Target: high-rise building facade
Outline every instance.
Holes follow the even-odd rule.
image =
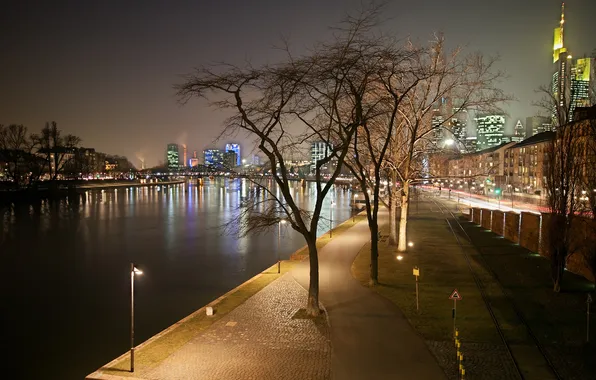
[[[565,123],[573,121],[574,112],[576,107],[588,107],[594,105],[594,100],[590,93],[590,88],[593,88],[596,79],[595,70],[596,60],[593,58],[585,58],[573,59],[564,42],[565,33],[565,23],[564,4],[563,2],[561,14],[560,25],[554,31],[553,56],[554,70],[552,78],[552,93],[557,102],[556,106],[553,104],[552,117],[552,121],[555,126],[561,123]]]
[[[503,142],[505,122],[505,117],[502,115],[478,115],[475,119],[477,126],[477,150],[482,150],[499,145]]]
[[[232,150],[229,150],[223,153],[223,162],[224,168],[229,169],[233,169],[237,166],[237,156],[236,152]]]
[[[577,107],[589,107],[593,105],[594,98],[594,94],[589,93],[593,90],[596,79],[596,58],[581,58],[576,60],[571,68],[571,76],[570,91],[572,95],[572,100],[570,110],[571,121],[573,121],[574,112]]]
[[[216,168],[220,168],[223,166],[224,162],[224,158],[223,154],[224,152],[218,149],[208,149],[203,151],[204,159],[204,164],[211,167]]]
[[[236,154],[236,159],[237,161],[235,166],[240,166],[241,162],[241,151],[240,144],[236,143],[227,143],[225,147],[225,152],[234,151]]]
[[[549,117],[536,116],[526,117],[526,138],[536,135],[536,134],[552,130],[552,121]]]
[[[169,170],[178,170],[180,167],[180,156],[179,145],[177,144],[172,143],[167,145],[166,156],[166,165]]]
[[[321,160],[329,156],[332,150],[332,146],[323,141],[319,141],[311,144],[311,170],[315,170],[317,161]],[[327,169],[326,168],[321,169]]]

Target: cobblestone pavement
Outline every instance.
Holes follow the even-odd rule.
[[[501,345],[482,343],[464,343],[462,345],[461,350],[464,354],[464,363],[466,371],[466,379],[475,380],[515,380],[519,379],[514,366],[505,348]],[[452,341],[426,341],[428,346],[449,379],[458,380],[458,369],[456,361],[456,350]]]
[[[224,379],[228,380],[241,379],[329,379],[331,366],[331,348],[328,325],[323,317],[316,320],[298,318],[296,313],[305,305],[307,293],[293,278],[290,274],[286,274],[263,289],[213,325],[204,333],[193,339],[155,368],[141,375],[146,379]]]

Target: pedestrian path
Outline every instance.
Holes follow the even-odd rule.
[[[415,332],[399,309],[389,301],[368,288],[364,287],[351,276],[351,266],[362,247],[371,239],[367,223],[365,221],[357,224],[322,248],[319,253],[320,271],[320,299],[327,311],[331,328],[331,342],[333,347],[332,364],[332,378],[340,380],[375,379],[444,379],[445,375],[421,337]],[[292,271],[295,278],[307,289],[308,285],[308,262],[303,262]],[[388,223],[388,212],[384,209],[379,211],[380,223]]]
[[[158,364],[150,368],[138,368],[132,378],[128,372],[99,370],[87,378],[92,379],[157,379],[166,380],[189,379],[256,379],[320,380],[331,379],[349,380],[364,379],[445,379],[444,374],[420,336],[416,334],[398,308],[386,299],[357,282],[351,275],[351,265],[357,254],[369,241],[368,225],[365,219],[335,237],[319,251],[320,267],[320,301],[326,310],[328,318],[310,319],[304,313],[307,297],[308,281],[308,260],[298,263],[291,272],[286,273],[211,325],[207,330],[195,336]],[[380,211],[381,222],[387,223],[387,212]],[[121,360],[127,361],[128,357],[124,355]]]

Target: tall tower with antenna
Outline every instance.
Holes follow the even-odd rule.
[[[552,94],[557,103],[553,105],[552,115],[553,125],[555,127],[565,124],[570,121],[569,108],[571,99],[570,88],[570,78],[572,63],[572,57],[569,53],[564,43],[565,9],[565,4],[562,2],[561,13],[561,18],[558,26],[554,30],[553,56],[554,68],[552,78]]]

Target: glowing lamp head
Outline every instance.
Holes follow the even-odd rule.
[[[412,242],[408,242],[408,246],[411,247],[415,246],[414,245],[414,243]]]
[[[398,261],[400,261],[404,258],[403,257],[402,255],[398,255],[397,258]]]
[[[139,269],[135,266],[133,266],[133,274],[136,275],[142,275],[143,273],[143,271]]]

